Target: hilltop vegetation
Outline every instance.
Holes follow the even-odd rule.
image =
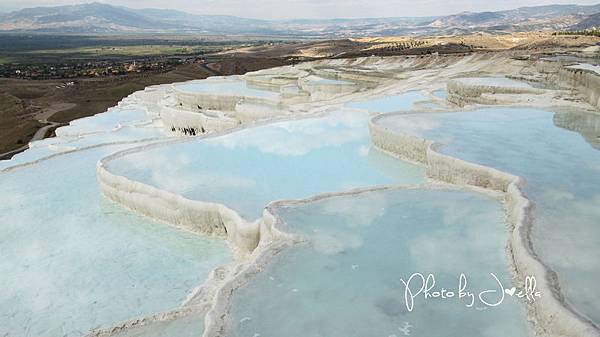
[[[574,35],[589,36],[593,36],[600,37],[600,29],[594,29],[581,30],[573,31],[563,31],[555,33],[555,35]]]

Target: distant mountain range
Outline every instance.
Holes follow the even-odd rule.
[[[262,20],[220,15],[197,15],[174,10],[152,9],[135,9],[99,3],[88,3],[78,5],[28,8],[8,13],[0,13],[0,32],[80,33],[182,33],[230,35],[263,35],[319,37],[345,37],[399,35],[435,35],[468,33],[480,31],[489,32],[510,32],[519,31],[585,29],[600,25],[600,4],[588,6],[578,5],[554,5],[531,7],[524,7],[512,10],[492,12],[464,13],[439,17],[405,17],[315,20],[311,19],[285,20]]]

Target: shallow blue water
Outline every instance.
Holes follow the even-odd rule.
[[[16,165],[36,160],[40,158],[55,154],[57,152],[50,149],[46,146],[30,149],[26,151],[16,154],[9,160],[0,160],[0,170]]]
[[[530,109],[513,109],[496,108],[446,114],[429,114],[406,116],[393,116],[380,120],[381,124],[400,131],[411,129],[417,134],[446,144],[441,151],[447,154],[492,167],[524,177],[527,181],[525,192],[536,204],[536,221],[532,235],[534,247],[545,262],[558,273],[562,289],[576,308],[595,321],[600,323],[600,294],[597,290],[597,281],[600,277],[600,225],[600,152],[587,143],[580,134],[560,128],[553,124],[553,119],[559,119],[560,115],[554,117],[552,112]],[[588,118],[574,119],[572,123],[586,123],[581,125],[570,125],[571,129],[589,131],[594,116],[588,114]],[[589,140],[597,136],[586,134]]]
[[[426,98],[423,95],[416,91],[412,91],[406,93],[363,101],[359,102],[353,102],[346,104],[347,107],[360,109],[364,109],[371,112],[386,113],[410,109],[415,102]]]
[[[139,107],[124,107],[122,108],[114,108],[106,112],[89,117],[78,119],[71,122],[69,126],[63,127],[58,130],[58,134],[64,134],[77,135],[98,132],[105,132],[113,130],[121,126],[129,125],[148,120],[149,118],[145,110]]]
[[[433,92],[433,95],[437,97],[445,100],[446,98],[447,100],[448,95],[447,91],[443,89],[439,90],[437,90]]]
[[[188,82],[181,84],[176,84],[175,87],[179,90],[191,93],[201,93],[225,95],[231,95],[255,97],[275,99],[280,95],[277,93],[266,90],[262,90],[254,88],[248,86],[244,80],[240,79],[216,79],[214,80],[205,80]]]
[[[112,147],[81,152],[67,155],[12,172],[0,174],[0,234],[2,238],[0,266],[0,334],[12,336],[80,336],[94,328],[178,307],[192,289],[204,281],[210,270],[230,259],[229,247],[219,239],[202,237],[179,231],[136,215],[104,199],[97,187],[95,166],[98,159],[121,148]]]
[[[99,191],[96,176],[96,162],[106,155],[135,145],[103,146],[104,147],[61,155],[36,164],[0,174],[0,275],[0,336],[81,336],[96,328],[110,326],[123,321],[177,308],[193,288],[202,283],[213,268],[232,259],[227,245],[219,239],[202,237],[179,231],[136,215],[104,199]],[[33,161],[62,151],[119,141],[131,141],[164,136],[158,127],[133,127],[129,125],[151,120],[143,109],[121,106],[106,113],[72,122],[70,126],[59,129],[59,137],[36,142],[32,148],[16,156],[13,160],[0,162],[0,168]]]
[[[456,291],[460,274],[466,274],[470,291],[477,292],[495,288],[495,282],[489,273],[495,273],[505,285],[510,285],[504,249],[507,234],[503,223],[504,213],[499,202],[477,195],[458,191],[395,190],[373,192],[355,196],[338,197],[299,206],[280,209],[279,213],[287,224],[287,230],[302,235],[306,241],[281,253],[260,273],[234,295],[230,317],[231,327],[230,336],[402,336],[406,333],[413,336],[525,336],[529,333],[524,311],[517,299],[508,296],[498,307],[489,307],[477,301],[472,308],[465,307],[468,301],[455,298],[446,300],[417,298],[411,312],[407,308],[401,279],[407,280],[414,272],[435,274],[437,291],[442,287],[450,291]]]
[[[180,194],[192,199],[222,203],[232,208],[249,220],[261,216],[263,208],[270,202],[278,199],[303,198],[322,193],[376,185],[399,183],[416,183],[424,181],[422,168],[394,159],[371,148],[367,125],[369,117],[366,113],[340,111],[325,117],[278,123],[244,130],[223,136],[167,146],[134,154],[109,163],[109,168],[112,172]]]

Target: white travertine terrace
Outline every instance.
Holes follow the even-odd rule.
[[[581,134],[588,143],[596,149],[600,149],[600,139],[598,136],[600,133],[600,121],[597,116],[591,114],[579,113],[563,113],[561,114],[555,114],[553,121],[555,125]]]
[[[161,118],[166,129],[164,130],[176,133],[182,133],[188,135],[194,135],[204,133],[211,131],[221,131],[235,127],[240,124],[240,120],[226,116],[225,114],[219,111],[211,112],[192,112],[188,110],[178,109],[173,107],[163,106],[161,109]]]
[[[514,101],[514,98],[509,98],[503,99],[501,94],[507,95],[530,94],[540,94],[545,91],[537,89],[523,82],[513,80],[503,77],[480,77],[478,78],[459,78],[448,81],[447,85],[448,95],[448,100],[453,103],[462,106],[472,103],[485,104],[500,104]]]
[[[252,122],[257,120],[268,119],[283,114],[289,113],[289,106],[326,100],[353,93],[358,89],[378,86],[382,81],[382,77],[372,69],[366,73],[361,73],[356,76],[348,76],[346,72],[330,69],[324,70],[318,67],[308,68],[301,66],[276,68],[282,73],[274,73],[270,70],[258,71],[241,76],[217,77],[201,81],[194,81],[172,85],[170,97],[156,102],[166,114],[163,118],[166,129],[179,133],[186,129],[185,133],[192,129],[194,135],[207,132],[222,130],[225,125],[213,119],[215,114],[220,115],[227,125]],[[184,111],[181,117],[175,115],[174,111]]]
[[[540,60],[536,63],[536,67],[539,72],[545,75],[545,80],[556,85],[565,85],[573,88],[583,95],[589,104],[600,109],[600,76],[597,71],[592,70],[587,67],[578,66],[574,67],[570,66],[568,62],[564,62],[547,60]]]
[[[563,99],[548,91],[527,86],[491,85],[487,82],[455,79],[459,74],[478,72],[499,75],[520,70],[523,64],[503,64],[496,62],[506,56],[475,55],[463,57],[431,57],[427,61],[408,58],[368,58],[324,61],[251,73],[240,78],[250,85],[267,89],[279,94],[267,98],[207,93],[189,93],[173,87],[165,91],[149,91],[148,105],[159,109],[165,129],[181,133],[182,129],[195,129],[193,135],[208,133],[207,137],[237,130],[254,121],[295,117],[292,113],[301,111],[306,115],[315,115],[328,106],[394,91],[439,89],[439,83],[448,80],[449,101],[459,105],[488,104],[549,106],[553,104],[568,105]],[[107,166],[111,160],[154,147],[188,140],[185,138],[136,148],[116,153],[101,160],[97,166],[97,177],[104,195],[132,210],[194,232],[225,236],[241,258],[236,264],[219,269],[187,304],[210,303],[204,336],[218,336],[225,323],[223,319],[232,291],[241,286],[275,254],[295,239],[278,228],[279,220],[270,210],[277,202],[268,206],[259,220],[252,222],[242,218],[233,210],[222,204],[193,200],[111,173]],[[542,293],[549,294],[530,306],[530,313],[540,334],[551,336],[600,336],[598,329],[571,309],[562,296],[556,279],[532,249],[529,234],[532,224],[531,203],[522,193],[523,179],[488,167],[471,163],[439,153],[434,142],[414,136],[395,133],[377,124],[378,116],[368,125],[374,145],[386,152],[426,166],[428,176],[439,181],[468,188],[472,186],[503,195],[510,227],[509,252],[517,281],[528,275],[537,275]],[[597,107],[600,78],[586,71],[570,69],[540,61],[529,66],[539,68],[548,81],[566,81],[587,97],[589,102]],[[354,81],[358,84],[334,83],[336,81]],[[319,83],[315,76],[332,80]],[[356,91],[359,87],[372,89],[365,92]],[[110,335],[111,331],[103,331],[99,335]],[[416,76],[405,76],[412,70]],[[437,80],[427,76],[437,76]]]
[[[587,69],[571,68],[561,67],[558,73],[559,81],[568,83],[585,96],[588,102],[595,107],[600,108],[600,75],[593,71]]]
[[[580,64],[570,65],[572,66],[568,66],[565,68],[572,69],[577,69],[584,70],[588,70],[597,74],[600,75],[600,66],[596,65],[581,63]]]
[[[169,99],[164,99],[157,102],[161,110],[161,116],[166,129],[176,133],[193,135],[230,128],[238,124],[271,118],[288,113],[288,108],[292,105],[330,99],[335,96],[348,94],[357,90],[361,86],[360,81],[353,82],[343,81],[312,75],[309,71],[292,67],[281,67],[282,74],[272,74],[269,70],[259,71],[242,76],[223,78],[212,78],[202,81],[193,81],[182,84],[174,84]]]
[[[228,239],[239,252],[246,254],[253,251],[258,245],[260,238],[260,223],[244,221],[236,212],[221,204],[192,200],[183,197],[109,172],[105,167],[105,163],[133,152],[142,151],[157,145],[152,144],[136,148],[132,151],[122,151],[104,158],[97,164],[97,175],[101,190],[104,195],[130,209],[153,218],[167,222],[183,229],[198,233],[213,235],[226,235]]]
[[[172,84],[166,91],[166,97],[151,96],[152,104],[159,110],[166,130],[179,134],[194,135],[215,131],[220,131],[236,125],[287,115],[294,111],[293,106],[309,105],[321,101],[330,101],[335,98],[351,94],[362,89],[370,89],[387,84],[393,84],[395,80],[401,78],[404,67],[423,66],[423,61],[415,58],[404,59],[399,63],[389,66],[387,61],[380,58],[362,58],[351,64],[336,61],[318,62],[310,66],[302,65],[282,67],[258,71],[241,76],[213,77],[206,80]],[[442,65],[446,60],[434,60]]]

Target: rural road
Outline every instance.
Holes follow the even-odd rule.
[[[29,141],[28,143],[44,139],[47,132],[50,129],[61,125],[61,123],[50,121],[48,119],[58,112],[69,109],[76,106],[76,104],[70,103],[58,103],[45,108],[35,117],[40,123],[47,124],[36,131],[36,132]],[[10,159],[14,155],[20,152],[27,150],[30,146],[26,144],[21,147],[4,153],[0,153],[0,160]]]

